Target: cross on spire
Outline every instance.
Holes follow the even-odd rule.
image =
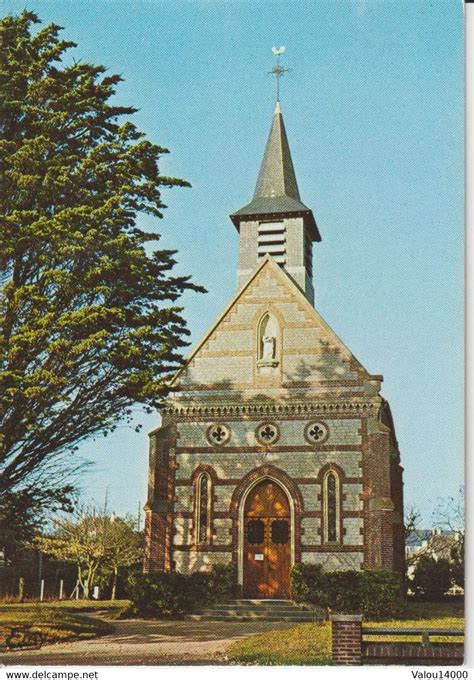
[[[276,101],[279,102],[280,100],[280,79],[286,71],[287,73],[291,70],[284,67],[280,63],[280,59],[281,55],[285,52],[285,45],[280,47],[272,47],[272,52],[276,58],[276,64],[269,73],[275,76],[276,80]]]

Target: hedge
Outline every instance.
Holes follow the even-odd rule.
[[[291,575],[292,593],[296,601],[310,603],[342,613],[362,613],[372,618],[379,618],[399,614],[401,607],[401,578],[399,574],[389,571],[358,571],[352,570],[332,572],[325,572],[320,565],[302,563],[293,567]]]
[[[130,577],[127,589],[127,593],[132,603],[130,613],[143,617],[156,618],[177,618],[216,601],[229,599],[237,596],[237,576],[235,567],[231,565],[215,565],[210,572],[197,572],[187,575],[174,571],[169,572],[159,571],[146,574],[135,574]]]

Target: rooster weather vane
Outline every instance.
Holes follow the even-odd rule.
[[[272,53],[277,58],[276,64],[269,73],[275,76],[276,80],[276,97],[278,103],[280,99],[280,79],[285,72],[289,72],[291,70],[283,67],[280,63],[280,59],[281,55],[285,52],[285,45],[280,47],[272,47]]]

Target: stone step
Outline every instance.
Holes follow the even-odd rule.
[[[234,600],[230,600],[228,604],[251,604],[257,606],[261,606],[266,605],[271,606],[288,605],[292,606],[296,604],[293,600],[285,599],[236,599]]]
[[[244,599],[237,599],[231,601],[215,604],[186,617],[187,620],[202,621],[210,620],[263,621],[310,622],[319,621],[325,619],[322,610],[309,605],[296,603],[292,600]]]
[[[186,615],[184,620],[197,621],[229,621],[229,620],[246,622],[257,621],[290,622],[288,623],[310,623],[322,620],[322,616],[303,616],[297,613],[292,615],[286,614],[281,615],[269,614],[262,612],[252,614],[248,613],[244,614],[230,614],[226,615],[223,613],[196,614]]]
[[[239,608],[228,606],[226,607],[210,607],[200,610],[199,613],[208,614],[226,614],[245,615],[249,614],[262,615],[269,615],[273,616],[282,615],[287,615],[291,616],[294,615],[311,617],[315,615],[320,616],[320,610],[302,610],[295,608],[269,610],[261,609]]]
[[[244,605],[240,605],[222,604],[212,606],[212,610],[218,612],[231,610],[237,612],[251,612],[274,613],[282,613],[286,612],[291,613],[304,613],[306,612],[311,613],[318,610],[311,608],[306,608],[294,606],[268,607],[255,607]]]

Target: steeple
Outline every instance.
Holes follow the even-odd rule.
[[[259,260],[266,254],[270,254],[292,276],[312,303],[314,298],[312,279],[312,242],[322,240],[312,212],[301,200],[280,105],[277,101],[269,134],[253,197],[247,205],[229,216],[239,232],[241,244],[240,253],[239,285],[244,284]]]
[[[279,101],[277,102],[272,123],[255,189],[253,200],[281,197],[285,196],[300,201],[300,197],[290,151]]]

